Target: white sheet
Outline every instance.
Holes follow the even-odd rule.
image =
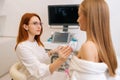
[[[75,56],[73,56],[71,60],[69,71],[70,69],[70,73],[71,77],[69,80],[120,80],[118,77],[118,76],[114,78],[107,76],[108,75],[107,70],[107,65],[104,63],[97,63],[89,61],[79,59]]]

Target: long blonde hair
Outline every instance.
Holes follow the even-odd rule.
[[[82,10],[87,19],[87,29],[86,31],[88,35],[89,33],[90,40],[91,40],[97,44],[98,51],[99,57],[101,61],[106,63],[108,67],[109,74],[112,76],[114,76],[116,74],[115,71],[117,67],[117,61],[115,52],[113,46],[111,38],[110,30],[109,15],[109,9],[107,3],[103,0],[85,0],[79,5],[82,7],[81,11]]]
[[[41,21],[40,17],[36,14],[34,13],[25,13],[22,17],[19,25],[19,29],[17,38],[17,42],[15,48],[16,49],[18,44],[21,42],[22,42],[28,39],[28,37],[29,37],[27,32],[24,28],[23,26],[24,24],[28,25],[31,18],[34,16],[39,17],[37,18]],[[41,28],[41,30],[40,35],[37,35],[33,38],[37,41],[38,45],[40,45],[44,46],[40,39],[40,37],[43,31],[43,28]],[[42,26],[42,25],[41,24],[41,26]]]

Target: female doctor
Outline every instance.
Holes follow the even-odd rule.
[[[62,63],[64,63],[67,58],[70,54],[72,50],[69,46],[59,47],[52,51],[58,52],[57,53],[59,54],[59,58],[57,60],[50,64],[48,65],[44,63],[48,61],[49,60],[50,60],[48,55],[45,51],[43,43],[40,41],[40,37],[43,31],[42,23],[40,18],[37,14],[33,13],[26,13],[22,16],[21,21],[19,27],[19,31],[18,33],[16,47],[15,46],[16,53],[22,65],[21,72],[25,73],[26,77],[27,75],[27,80],[42,80],[47,76],[52,74],[56,69],[60,67]]]

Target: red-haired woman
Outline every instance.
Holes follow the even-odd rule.
[[[40,17],[37,14],[33,13],[26,13],[22,16],[21,21],[19,26],[19,30],[17,39],[16,48],[15,46],[16,53],[22,66],[21,71],[26,74],[27,78],[27,80],[42,80],[47,76],[53,73],[56,69],[60,67],[61,64],[65,62],[67,58],[70,54],[72,50],[69,46],[59,47],[54,50],[59,54],[59,58],[57,58],[57,60],[50,64],[49,65],[45,64],[48,60],[50,60],[48,55],[45,51],[43,43],[40,41],[40,37],[43,31],[43,29]]]

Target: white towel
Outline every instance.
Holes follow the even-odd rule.
[[[71,60],[70,66],[69,70],[70,70],[71,77],[70,80],[108,80],[108,76],[106,76],[107,70],[108,68],[106,64],[104,63],[98,63],[90,61],[83,60],[79,59],[75,56],[73,56]],[[117,80],[119,79],[111,78],[109,76],[109,80]]]

